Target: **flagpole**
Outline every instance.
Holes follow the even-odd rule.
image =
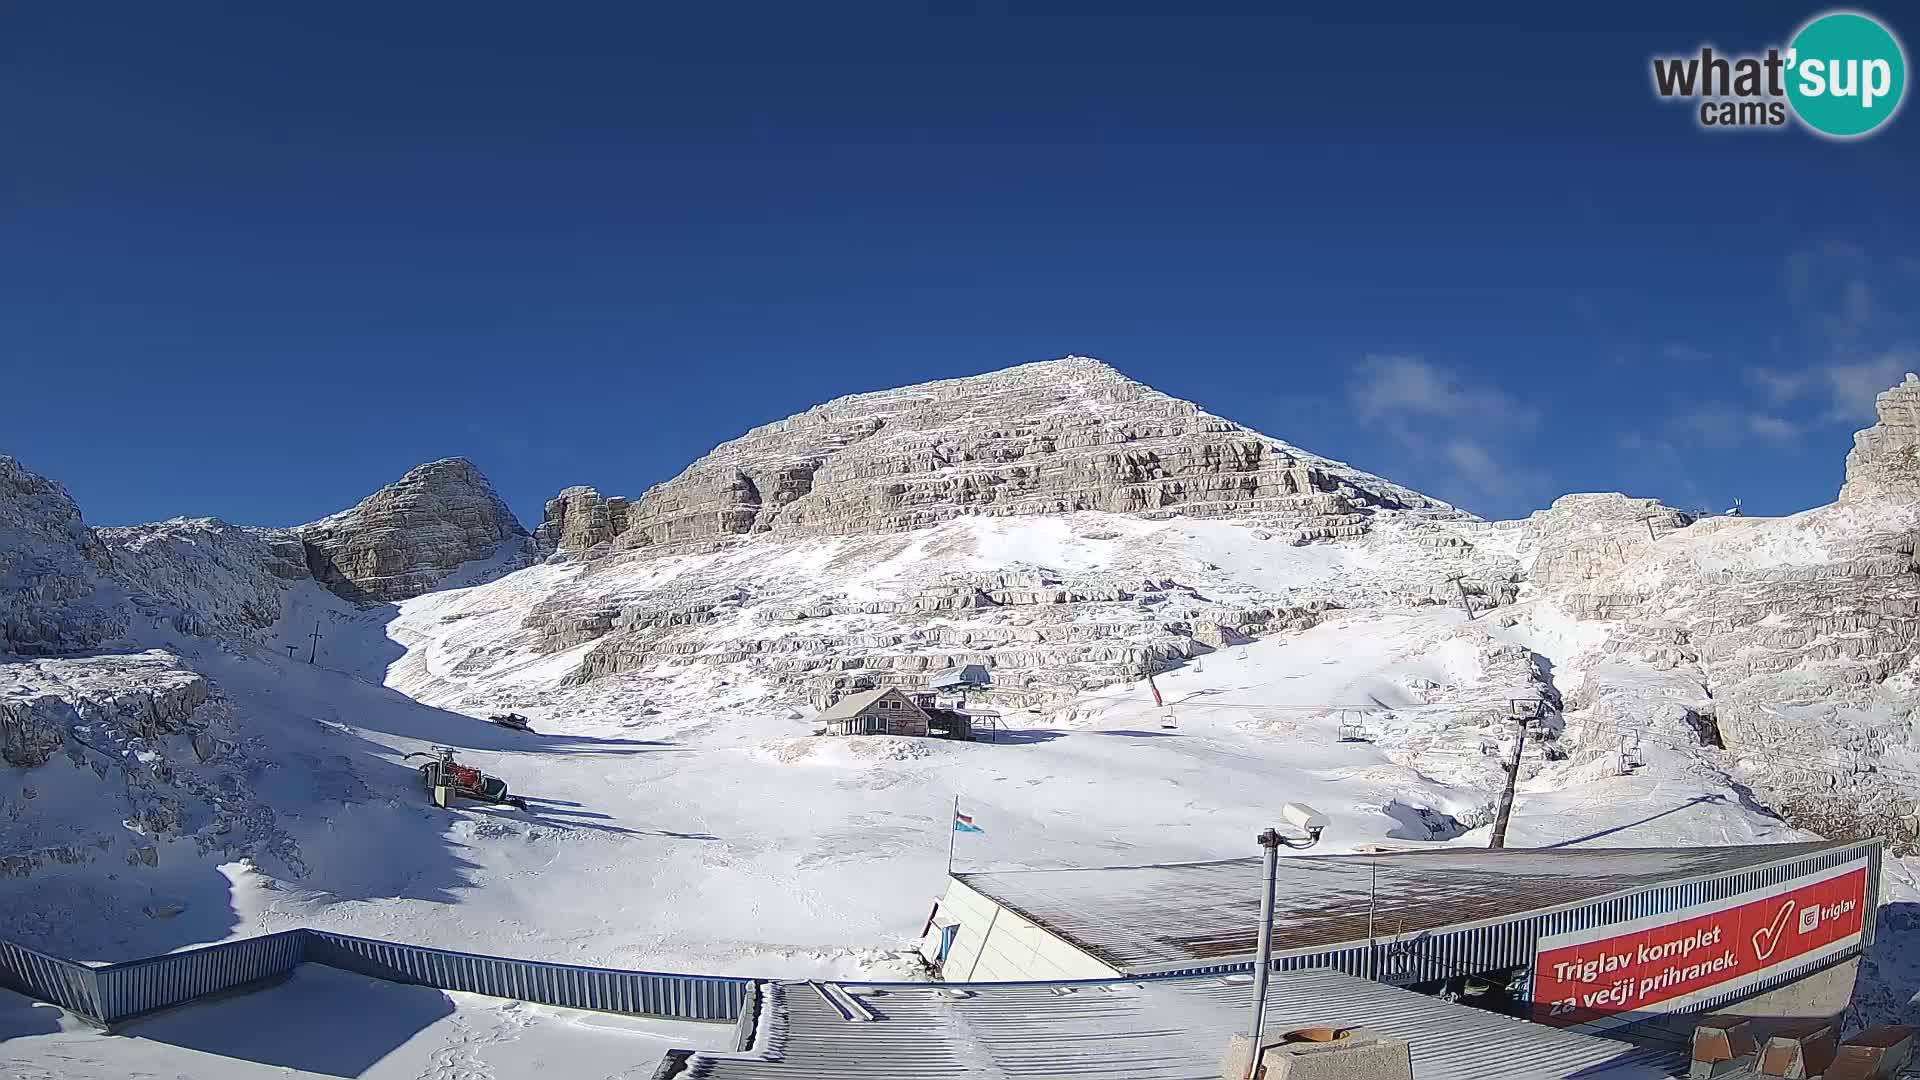
[[[956,793],[953,808],[953,815],[949,821],[949,850],[947,860],[947,875],[951,876],[953,860],[955,839],[957,835],[958,807],[958,797]]]

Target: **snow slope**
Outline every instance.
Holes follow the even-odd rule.
[[[567,658],[513,651],[514,628],[533,602],[576,570],[547,564],[485,585],[404,600],[390,623],[331,621],[314,665],[266,649],[236,650],[178,636],[167,641],[246,712],[275,759],[265,785],[305,870],[297,877],[234,861],[205,866],[165,853],[160,871],[105,883],[91,866],[39,874],[11,892],[18,911],[64,911],[78,890],[116,917],[83,923],[44,919],[53,944],[91,959],[114,959],[224,936],[306,925],[428,944],[574,962],[757,975],[895,975],[945,872],[948,812],[955,796],[987,831],[959,841],[962,867],[1028,867],[1210,858],[1243,854],[1285,801],[1308,801],[1332,817],[1328,849],[1427,839],[1420,821],[1459,822],[1458,843],[1482,843],[1500,776],[1480,745],[1498,743],[1507,699],[1538,693],[1538,672],[1501,627],[1440,606],[1342,612],[1311,629],[1225,648],[1157,677],[1179,727],[1166,729],[1143,684],[1112,684],[1047,715],[1016,711],[1001,742],[813,738],[805,707],[741,666],[681,665],[569,686]],[[1612,844],[1784,839],[1797,834],[1744,808],[1723,784],[1681,768],[1590,779],[1558,766],[1531,779],[1513,830],[1514,843],[1555,842],[1608,828]],[[428,807],[403,756],[437,744],[459,746],[462,758],[505,777],[533,801],[528,814],[469,806],[448,814]],[[490,695],[532,716],[537,735],[516,734],[479,721]],[[358,676],[391,654],[387,677],[412,698]],[[1678,809],[1643,826],[1630,824],[1651,798]],[[1341,722],[1362,722],[1373,742],[1340,742]],[[141,914],[156,895],[183,910],[162,920]],[[296,635],[308,619],[299,603],[276,637]],[[1031,557],[1044,537],[1008,551]]]
[[[357,1077],[367,1080],[454,1080],[529,1076],[636,1077],[649,1075],[667,1049],[678,1048],[730,1049],[731,1027],[592,1013],[395,984],[308,964],[278,986],[201,1007],[170,1011],[140,1020],[120,1034],[107,1035],[11,992],[0,990],[0,1074],[12,1080],[119,1080],[130,1077],[191,1077],[195,1080],[248,1080],[268,1075],[287,1079]]]
[[[919,529],[834,535],[754,535],[705,545],[560,556],[527,567],[519,544],[450,572],[433,592],[385,603],[352,603],[301,572],[287,536],[193,519],[103,533],[110,571],[62,506],[52,528],[9,528],[15,551],[70,537],[57,609],[96,638],[117,624],[99,612],[125,594],[119,636],[71,662],[92,675],[92,696],[52,686],[36,661],[1,659],[0,706],[44,759],[0,769],[1,934],[81,959],[114,960],[298,925],[475,951],[591,964],[764,976],[911,977],[910,947],[948,865],[998,869],[1245,856],[1285,801],[1312,803],[1333,819],[1322,851],[1386,844],[1485,844],[1514,699],[1549,701],[1551,740],[1528,744],[1509,843],[1635,845],[1777,842],[1805,837],[1755,794],[1780,776],[1771,753],[1702,745],[1728,666],[1767,648],[1794,659],[1848,639],[1851,596],[1898,606],[1881,517],[1843,506],[1812,522],[1699,522],[1620,496],[1577,496],[1520,523],[1384,509],[1309,535],[1264,509],[1211,518],[1081,511],[1032,516],[953,516]],[[858,680],[916,686],[930,673],[973,661],[992,666],[1005,736],[993,742],[813,738],[815,711]],[[511,783],[530,809],[429,806],[408,757],[442,745]],[[1863,992],[1884,1017],[1908,1007],[1897,989],[1916,963],[1888,934]],[[205,685],[161,718],[151,667],[122,662],[151,648]],[[1873,693],[1896,693],[1908,638],[1875,622]],[[1915,921],[1914,869],[1889,861],[1889,919]],[[531,716],[535,734],[508,732],[480,718],[509,708]],[[986,832],[954,838],[947,818],[956,798]],[[1783,676],[1818,690],[1827,676],[1788,665]],[[51,641],[39,607],[15,621]],[[1173,714],[1154,705],[1142,675],[1150,669]],[[62,742],[103,727],[113,740]]]

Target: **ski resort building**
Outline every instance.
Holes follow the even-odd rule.
[[[837,735],[882,734],[926,737],[930,731],[928,713],[897,688],[883,688],[854,693],[836,702],[821,713],[817,719],[825,723],[827,733]]]
[[[991,684],[991,677],[986,667],[979,664],[970,664],[941,673],[933,677],[928,684],[932,690],[942,692],[963,692],[967,690],[985,688]]]
[[[1253,989],[1250,975],[1104,983],[944,986],[917,984],[782,982],[763,985],[752,1035],[735,1051],[693,1051],[667,1063],[657,1075],[676,1080],[847,1080],[854,1077],[929,1080],[1219,1080],[1230,1039],[1246,1028]],[[1330,970],[1277,975],[1267,993],[1267,1032],[1323,1025],[1354,1028],[1407,1041],[1412,1080],[1662,1080],[1687,1073],[1683,1054],[1529,1024]],[[1394,1073],[1369,1070],[1336,1074],[1387,1078]]]
[[[1379,982],[1461,997],[1548,1025],[1596,1030],[1709,1011],[1767,993],[1781,1015],[1828,1015],[1846,1008],[1861,952],[1873,939],[1881,853],[1879,843],[1819,843],[1660,849],[1449,850],[1371,855],[1299,856],[1281,859],[1273,936],[1274,970],[1332,969]],[[1223,975],[1253,970],[1263,874],[1259,857],[1211,862],[1083,869],[954,873],[927,923],[920,949],[954,983]]]

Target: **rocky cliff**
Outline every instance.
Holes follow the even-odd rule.
[[[210,518],[178,518],[146,525],[100,528],[95,531],[113,556],[118,577],[125,583],[132,609],[187,635],[255,640],[282,616],[284,595],[291,584],[310,579],[307,549],[297,533],[290,530],[243,527]]]
[[[306,561],[315,579],[342,595],[355,600],[396,601],[424,594],[462,564],[495,557],[503,544],[523,544],[528,534],[478,469],[466,458],[450,458],[418,466],[352,508],[294,530],[306,546]]]
[[[1329,609],[1391,594],[1416,603],[1455,603],[1460,592],[1511,601],[1519,568],[1433,523],[1472,524],[1472,517],[1402,486],[1258,433],[1138,383],[1095,359],[1072,357],[974,376],[839,398],[731,440],[633,501],[574,486],[547,503],[537,545],[585,566],[585,572],[541,596],[521,622],[527,640],[546,654],[593,642],[569,677],[578,684],[637,671],[746,663],[779,686],[821,701],[857,685],[916,685],[947,667],[985,663],[1010,698],[1051,702],[1270,631],[1310,627]],[[1234,520],[1250,527],[1225,537],[1276,566],[1318,562],[1290,552],[1333,539],[1402,553],[1402,574],[1319,578],[1306,594],[1254,586],[1189,553],[1193,538],[1164,522]],[[1030,560],[1009,535],[1048,536]],[[1377,528],[1391,535],[1376,546],[1365,542]],[[1011,534],[990,523],[1019,518]]]
[[[1874,499],[1893,499],[1911,502],[1920,497],[1920,377],[1908,372],[1901,383],[1879,394],[1876,399],[1876,423],[1858,433],[1846,461],[1846,477],[1839,496],[1843,503]]]
[[[47,654],[95,647],[122,634],[128,619],[117,590],[111,584],[113,563],[105,545],[85,523],[80,510],[61,485],[26,469],[12,457],[0,455],[0,654]]]
[[[549,503],[540,535],[549,546],[570,554],[633,549],[687,550],[750,534],[807,537],[910,530],[964,515],[1044,515],[1088,511],[1225,515],[1259,510],[1289,514],[1323,536],[1358,534],[1370,509],[1452,509],[1417,492],[1265,436],[1133,381],[1097,359],[1070,357],[973,376],[839,398],[731,440],[631,503],[573,487]]]
[[[457,459],[422,466],[350,510],[297,530],[253,528],[202,517],[95,530],[60,485],[0,456],[0,760],[21,772],[0,799],[0,877],[46,882],[46,871],[105,860],[116,875],[188,860],[252,859],[292,877],[305,873],[297,845],[277,821],[267,786],[254,787],[291,732],[262,726],[270,696],[237,704],[182,656],[203,656],[198,638],[218,639],[217,653],[256,665],[295,588],[315,580],[359,602],[417,596],[460,566],[485,558],[509,570],[528,542],[516,520],[470,463]],[[57,940],[65,927],[58,904],[35,902],[18,908],[52,920],[46,926],[14,928]],[[307,600],[347,607],[313,589]]]
[[[1656,519],[1657,543],[1625,502],[1614,505],[1611,525],[1595,520],[1562,535],[1559,556],[1542,549],[1532,580],[1549,587],[1553,604],[1606,629],[1573,704],[1593,707],[1589,734],[1595,747],[1614,747],[1623,734],[1724,743],[1744,766],[1747,782],[1769,802],[1820,832],[1888,835],[1915,842],[1914,800],[1920,797],[1920,733],[1914,725],[1914,661],[1920,654],[1920,566],[1915,557],[1919,521],[1920,379],[1911,377],[1879,397],[1878,421],[1856,436],[1839,502],[1780,519],[1719,517],[1668,532]]]

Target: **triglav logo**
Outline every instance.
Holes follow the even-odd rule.
[[[1905,56],[1898,39],[1877,19],[1857,12],[1835,11],[1817,16],[1802,27],[1785,50],[1771,46],[1762,54],[1727,56],[1703,46],[1697,55],[1658,57],[1652,59],[1653,88],[1662,99],[1698,99],[1697,122],[1709,128],[1783,127],[1791,114],[1816,134],[1840,139],[1866,135],[1881,127],[1898,110],[1905,87]]]

